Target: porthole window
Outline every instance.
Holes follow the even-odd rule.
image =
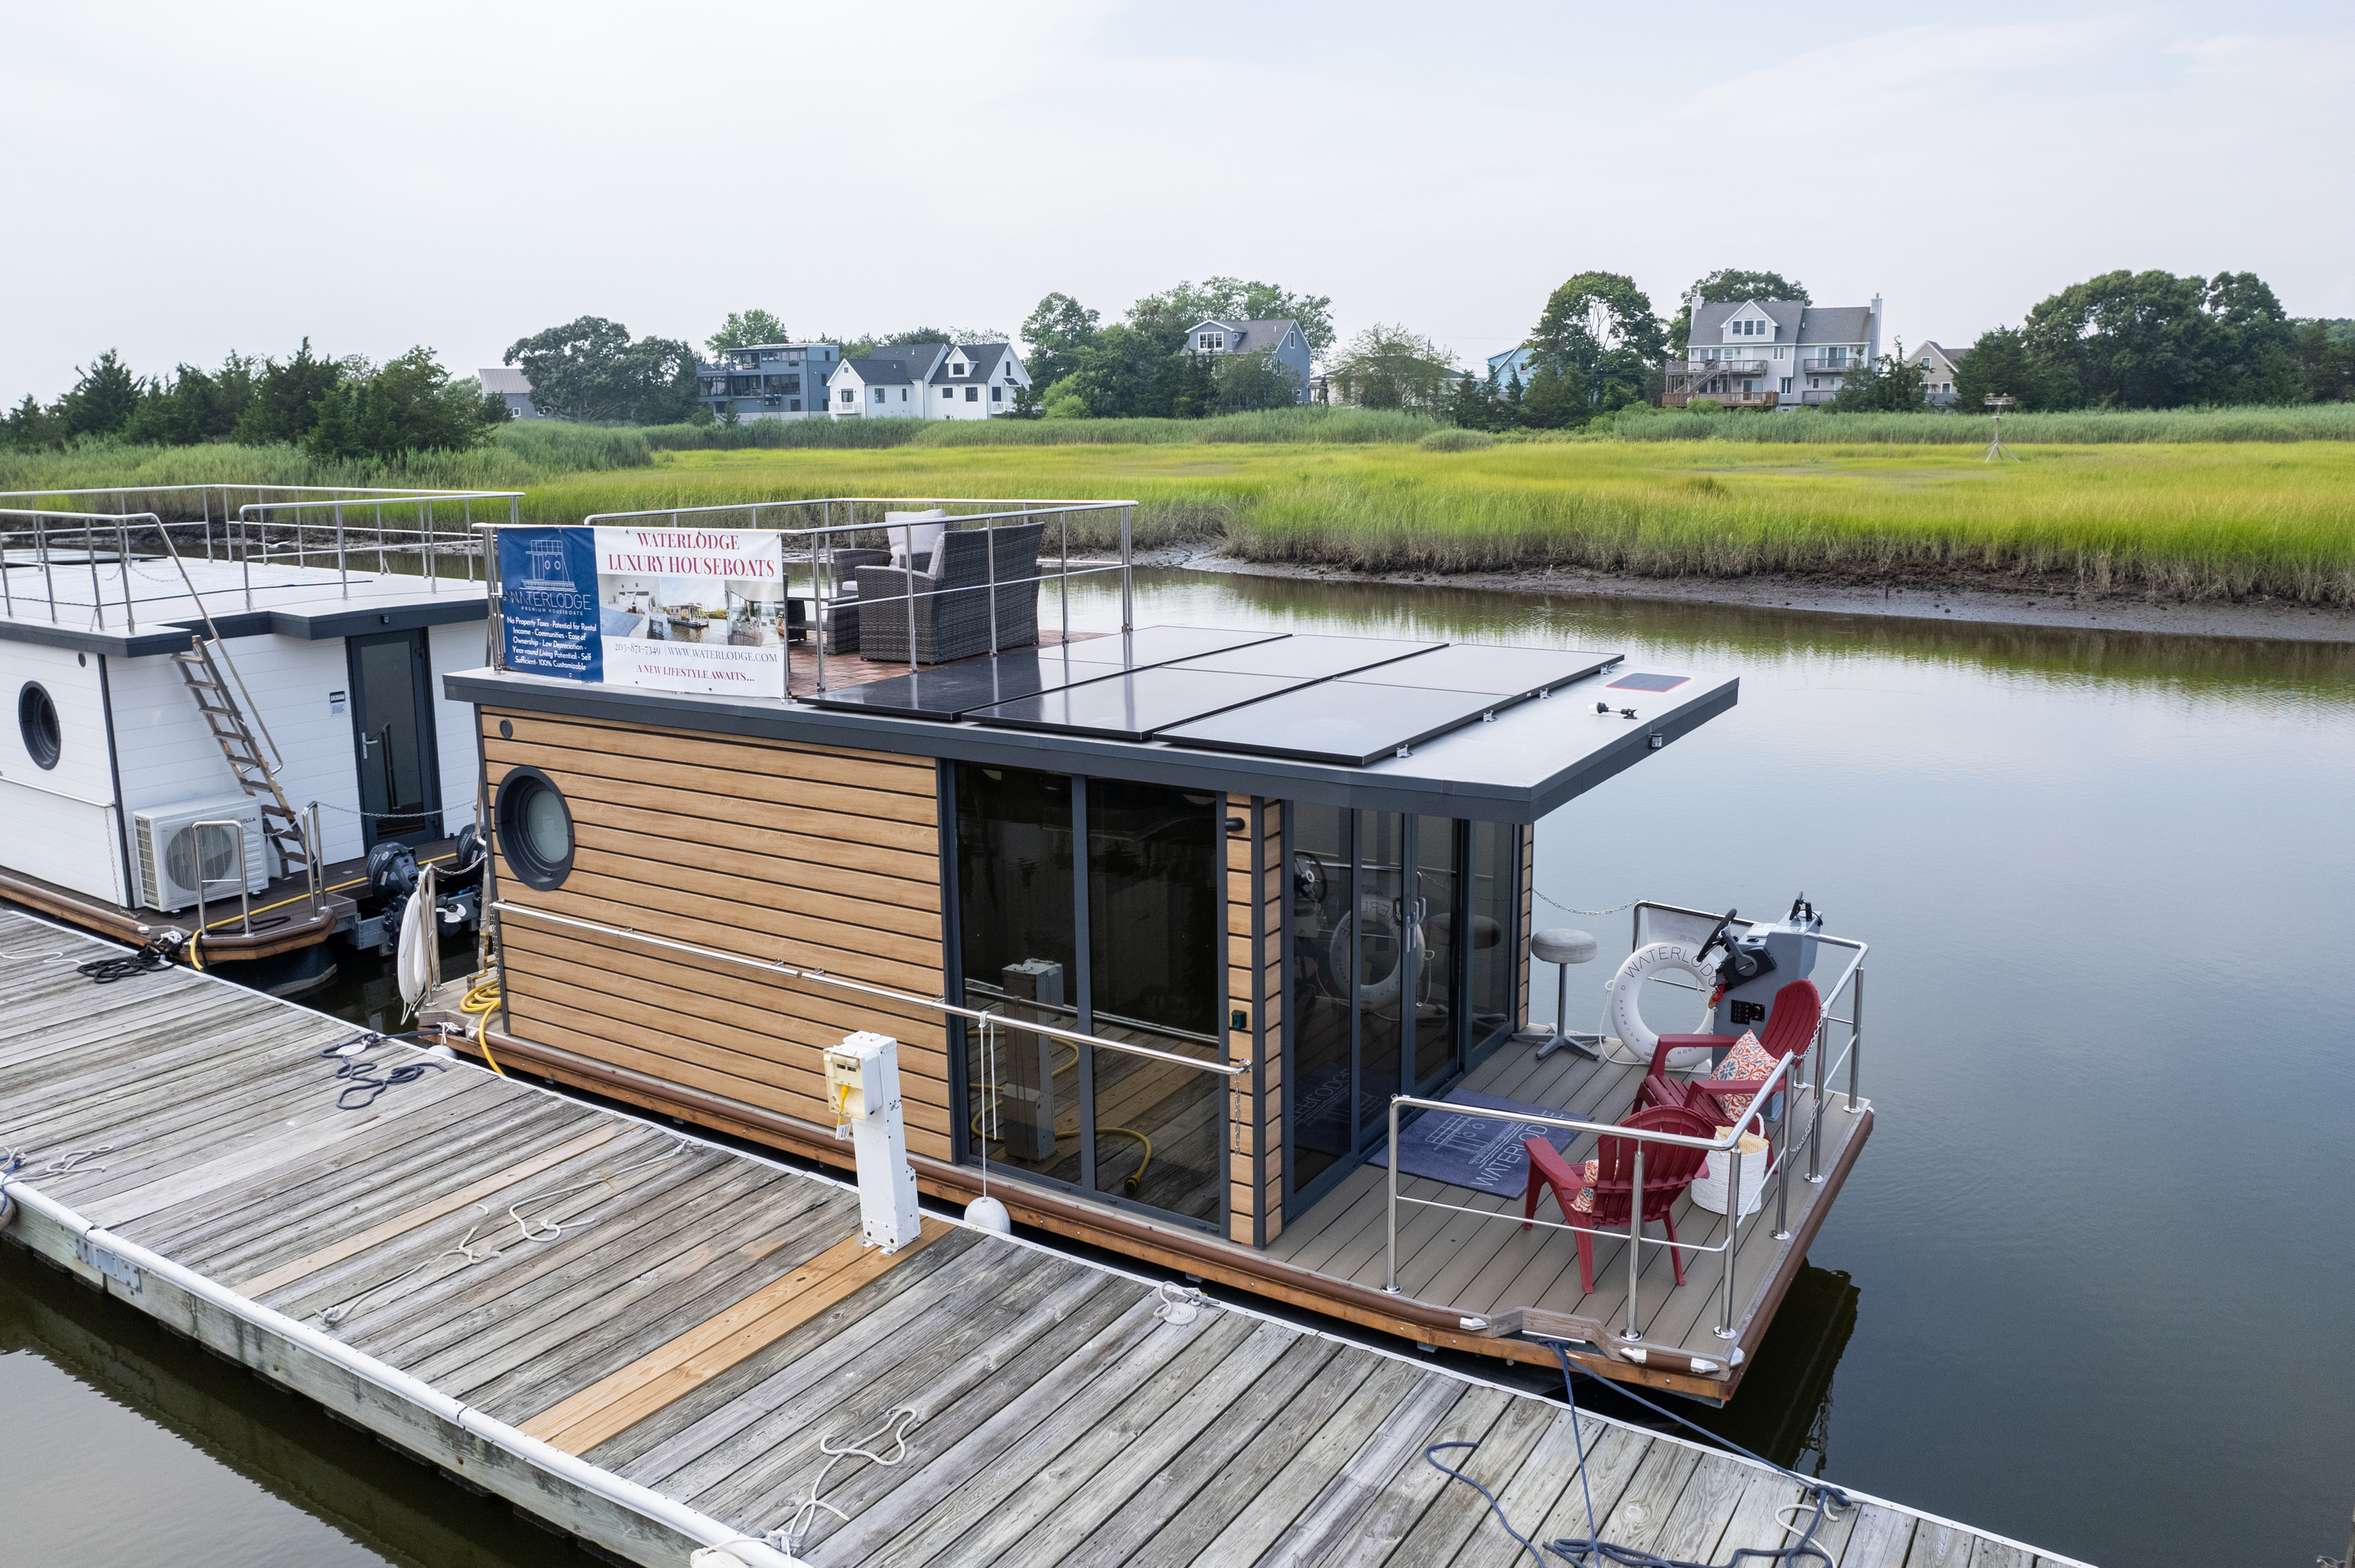
[[[526,767],[510,770],[497,790],[496,825],[500,846],[511,869],[528,887],[549,891],[560,885],[572,869],[574,833],[571,816],[562,793],[551,779],[536,768]]]
[[[61,729],[56,705],[45,689],[37,683],[27,683],[21,689],[17,706],[20,733],[26,751],[38,767],[45,770],[54,769],[60,759],[62,741]]]

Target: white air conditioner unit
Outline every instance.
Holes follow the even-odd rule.
[[[260,800],[241,796],[141,810],[133,813],[140,897],[144,906],[168,913],[192,906],[198,901],[198,878],[206,901],[239,899],[239,858],[236,840],[226,828],[194,829],[197,822],[236,821],[243,833],[246,892],[261,893],[270,880]]]

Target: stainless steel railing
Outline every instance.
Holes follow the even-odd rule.
[[[918,589],[870,599],[841,595],[835,554],[848,539],[861,535],[897,541],[911,577],[918,537],[939,527],[943,534],[1050,523],[1057,528],[1055,566],[1028,577],[998,580],[995,545],[984,550],[988,574],[979,588],[986,599],[991,652],[998,652],[999,591],[1057,583],[1061,633],[1067,641],[1070,630],[1070,582],[1073,577],[1119,574],[1123,631],[1134,630],[1133,534],[1135,502],[987,498],[834,496],[775,502],[751,502],[587,515],[577,526],[613,528],[658,524],[673,530],[738,518],[728,525],[804,542],[787,562],[807,567],[811,583],[811,636],[819,693],[827,690],[826,639],[834,613],[854,598],[862,620],[877,606],[903,605],[911,670],[922,668],[916,607],[928,594]],[[1107,513],[1118,514],[1118,559],[1108,565],[1072,565],[1070,536],[1072,515]],[[871,508],[976,507],[982,510],[947,516],[883,521]],[[485,550],[492,561],[492,598],[496,618],[498,594],[495,549]],[[492,651],[494,665],[504,665],[495,623]],[[495,535],[499,527],[520,525],[477,523],[476,531]]]
[[[350,598],[355,560],[375,554],[377,577],[400,576],[411,556],[430,592],[440,591],[439,559],[454,546],[468,555],[467,578],[472,579],[475,508],[505,502],[510,521],[518,518],[522,492],[205,484],[0,493],[0,610],[11,616],[46,609],[52,623],[61,622],[61,611],[91,615],[101,630],[118,608],[125,630],[137,630],[138,604],[179,600],[183,594],[168,588],[143,592],[134,578],[142,563],[175,557],[190,597],[185,561],[194,558],[235,568],[235,588],[250,611],[259,592],[317,593],[325,583],[319,577],[256,583],[255,565],[331,571],[342,598]],[[59,572],[87,567],[91,576],[91,603],[60,598]],[[94,497],[113,500],[113,511],[79,510]],[[19,575],[38,571],[39,590],[19,584]]]
[[[1849,950],[1850,957],[1839,978],[1825,995],[1824,1014],[1806,1056],[1785,1054],[1752,1093],[1750,1106],[1730,1128],[1712,1140],[1572,1117],[1542,1117],[1406,1096],[1392,1097],[1388,1114],[1389,1166],[1386,1174],[1387,1292],[1399,1294],[1398,1216],[1400,1204],[1447,1210],[1483,1220],[1537,1224],[1565,1232],[1586,1228],[1401,1193],[1399,1139],[1401,1110],[1438,1110],[1458,1115],[1629,1139],[1635,1143],[1627,1254],[1627,1295],[1620,1340],[1642,1340],[1639,1306],[1642,1246],[1668,1246],[1721,1256],[1720,1318],[1712,1331],[1721,1339],[1734,1340],[1741,1330],[1735,1298],[1735,1265],[1743,1208],[1740,1140],[1754,1126],[1764,1131],[1768,1107],[1781,1100],[1774,1150],[1761,1186],[1776,1182],[1775,1240],[1788,1241],[1788,1189],[1795,1153],[1790,1138],[1791,1114],[1800,1095],[1810,1095],[1813,1111],[1804,1140],[1808,1155],[1807,1181],[1819,1183],[1825,1082],[1844,1064],[1850,1072],[1847,1110],[1859,1115],[1867,1107],[1859,1095],[1862,969],[1869,945],[1856,939],[1818,936],[1818,944]],[[1696,1148],[1727,1158],[1727,1229],[1724,1240],[1712,1247],[1643,1235],[1643,1161],[1648,1145]],[[1716,920],[1719,914],[1643,900],[1634,907],[1633,947],[1642,946],[1644,914],[1654,909]],[[1838,1063],[1824,1060],[1832,1022],[1849,1025],[1851,1037]],[[1851,1010],[1848,1018],[1835,1017],[1838,1000],[1850,993]],[[1801,1080],[1798,1069],[1811,1060],[1816,1065],[1811,1080]]]

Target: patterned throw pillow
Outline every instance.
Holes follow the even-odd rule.
[[[1753,1031],[1745,1031],[1721,1065],[1710,1076],[1719,1081],[1763,1081],[1772,1074],[1780,1059],[1764,1051]],[[1744,1095],[1724,1096],[1722,1102],[1731,1115],[1738,1119],[1747,1111],[1754,1097]]]

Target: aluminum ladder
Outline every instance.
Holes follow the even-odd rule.
[[[290,804],[203,636],[191,637],[191,650],[171,657],[246,795],[261,800],[262,837],[277,850],[282,877],[300,875],[314,882],[319,872],[299,815]]]

